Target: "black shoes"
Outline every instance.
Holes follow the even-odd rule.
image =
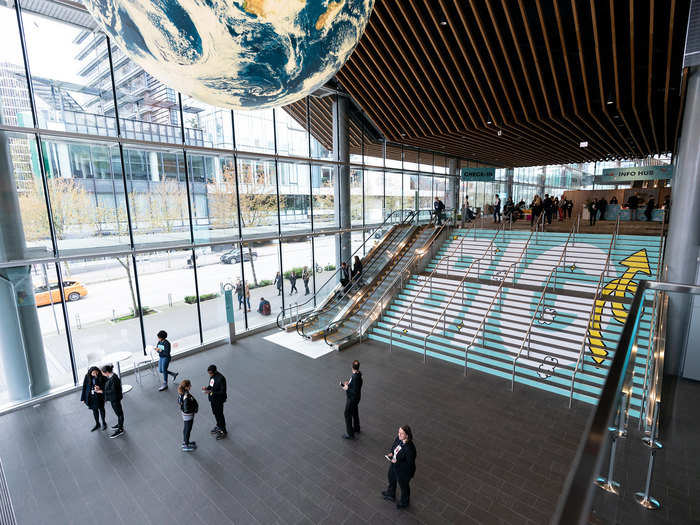
[[[99,423],[96,423],[94,427],[91,430],[91,432],[93,432],[99,429],[100,427]]]
[[[119,424],[116,424],[111,427],[111,428],[116,430],[117,429],[119,428]]]
[[[210,430],[211,435],[212,434],[216,434],[220,432],[220,430],[218,426],[216,426]]]
[[[179,374],[179,372],[177,372],[173,374],[172,379],[173,383],[175,383],[176,379]]]
[[[395,501],[395,497],[396,496],[392,495],[386,491],[382,491],[382,493],[381,493],[384,499],[390,501]]]
[[[103,432],[105,430],[107,430],[107,426],[106,422],[103,422],[102,428]]]
[[[404,504],[400,503],[396,505],[397,509],[403,509],[408,507],[409,506],[408,503]]]
[[[349,440],[355,440],[354,435],[343,434],[342,438]]]
[[[225,431],[218,431],[216,435],[216,440],[220,440],[224,439],[227,435],[227,432]]]
[[[111,440],[112,439],[116,438],[124,434],[125,431],[122,429],[118,428],[113,434],[109,436]]]

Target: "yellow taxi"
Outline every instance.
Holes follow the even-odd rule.
[[[44,306],[53,303],[61,302],[60,291],[57,283],[52,283],[50,286],[50,294],[46,285],[40,286],[35,288],[35,300],[37,306]],[[69,301],[76,301],[88,294],[86,287],[82,283],[75,281],[64,281],[63,286],[65,299]]]

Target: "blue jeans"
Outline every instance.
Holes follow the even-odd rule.
[[[167,384],[168,378],[168,369],[170,361],[171,361],[171,357],[160,357],[159,359],[158,368],[159,372],[163,374],[164,384]]]

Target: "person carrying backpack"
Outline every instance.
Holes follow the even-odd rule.
[[[198,404],[196,400],[190,392],[191,384],[190,380],[186,379],[181,381],[178,387],[178,402],[183,420],[183,437],[182,450],[190,452],[196,449],[196,443],[190,440],[190,436],[194,421],[194,416],[198,411]]]

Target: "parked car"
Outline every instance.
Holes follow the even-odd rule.
[[[53,303],[61,302],[61,298],[58,283],[52,283],[50,286],[51,293],[44,284],[35,288],[35,300],[37,306],[44,306]],[[88,291],[82,283],[75,281],[63,281],[64,298],[68,301],[76,301],[87,295]]]
[[[220,261],[225,264],[240,263],[240,252],[238,249],[234,249],[227,252],[220,256]],[[243,257],[243,261],[248,263],[251,259],[251,252],[244,248]],[[252,256],[254,261],[258,255],[256,251],[252,251]]]

